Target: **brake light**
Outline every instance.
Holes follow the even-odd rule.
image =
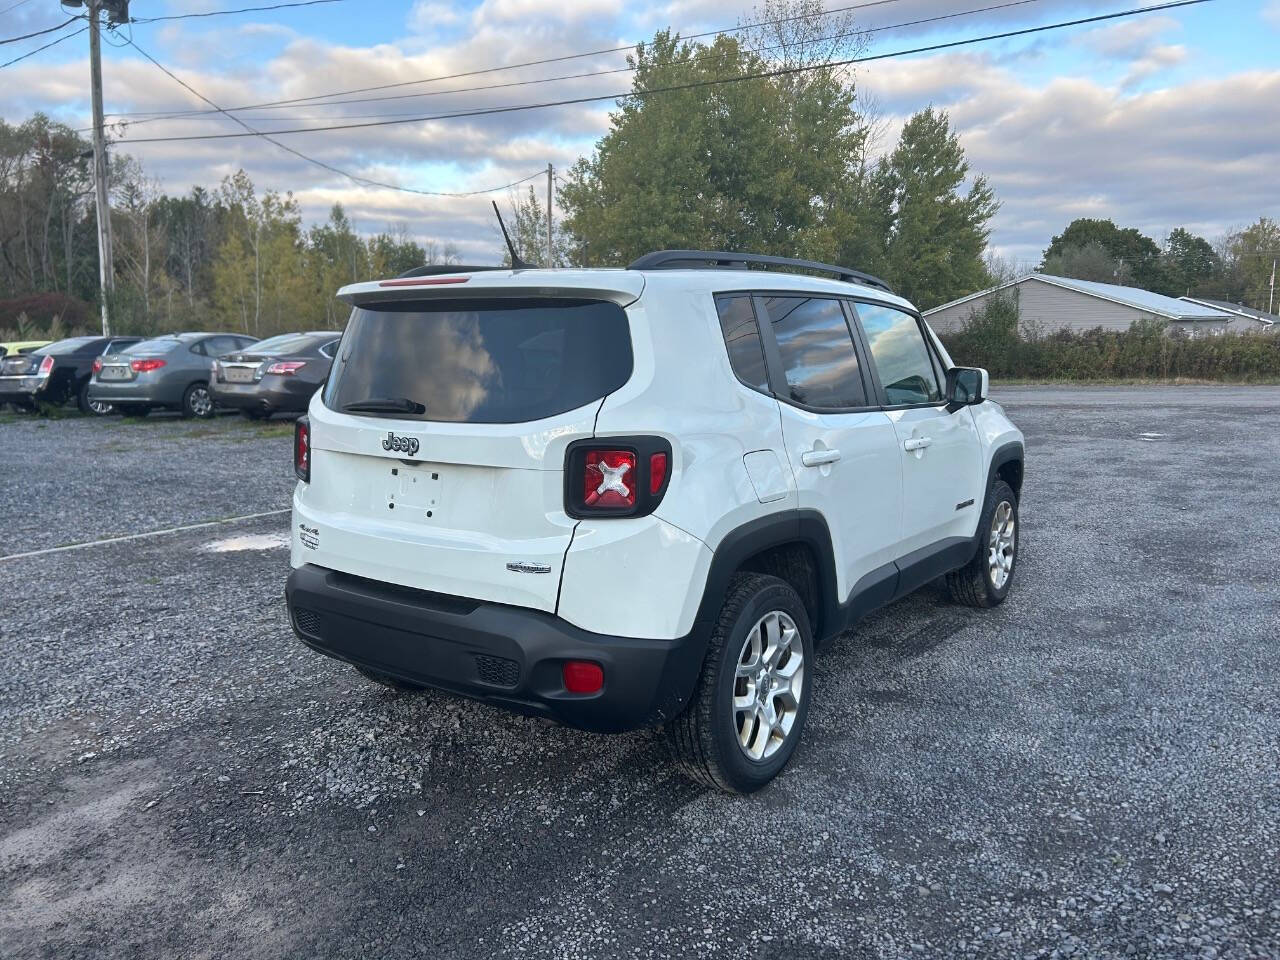
[[[423,277],[388,280],[379,282],[379,287],[390,287],[436,285],[446,285],[464,283],[468,282],[470,276],[434,276],[430,277]]]
[[[591,694],[599,691],[603,688],[604,676],[602,667],[597,663],[590,661],[581,661],[571,660],[564,663],[562,673],[565,688],[569,693],[580,694]]]
[[[622,450],[592,450],[586,453],[584,476],[583,505],[589,508],[630,508],[636,505],[636,456],[634,452]]]
[[[305,417],[301,417],[295,423],[294,452],[294,467],[296,476],[303,482],[310,482],[311,459],[309,420]]]
[[[92,371],[95,375],[101,372],[103,366],[101,358],[95,358],[92,364]]]
[[[566,455],[565,476],[565,510],[572,517],[636,517],[651,514],[662,499],[670,480],[671,446],[664,438],[650,436],[618,436],[596,440],[576,441],[570,445]]]
[[[666,452],[659,452],[651,454],[649,462],[649,495],[657,495],[661,490],[666,478],[668,460]]]
[[[291,375],[306,365],[305,362],[293,361],[271,363],[265,371],[266,374]]]
[[[45,355],[42,359],[38,371],[39,376],[48,376],[51,372],[54,366],[54,357],[50,355]]]
[[[167,364],[165,360],[157,358],[148,358],[140,360],[134,360],[130,362],[131,369],[136,373],[140,373],[149,372],[163,367]]]

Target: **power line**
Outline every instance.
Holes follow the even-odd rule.
[[[10,38],[0,39],[0,45],[8,44],[25,40],[55,32],[82,18],[73,16],[61,24],[21,36]]]
[[[32,0],[16,0],[18,1],[0,10],[0,14],[7,13],[31,1]]]
[[[289,8],[303,7],[340,2],[345,0],[300,0],[300,2],[283,3],[265,6],[246,7],[228,10],[222,10],[153,17],[131,18],[129,22],[136,24],[147,24],[156,22],[209,17],[254,12],[270,11]]]
[[[995,40],[1005,39],[1205,3],[1212,0],[1174,0],[1166,3],[1083,18],[884,53],[800,66],[781,68],[733,77],[696,81],[645,90],[579,97],[538,103],[504,106],[413,117],[314,127],[298,127],[267,131],[273,135],[323,132],[495,115],[614,100],[641,99],[652,95],[799,74],[815,70],[875,61],[960,47]],[[121,139],[118,143],[151,143],[230,139],[264,134],[255,131],[251,133],[233,133]]]
[[[0,63],[0,69],[13,65],[66,40],[86,32],[89,28],[87,26],[76,31],[63,35],[44,45],[4,63]]]
[[[422,98],[536,85],[562,81],[633,72],[638,68],[633,65],[617,68],[494,84],[412,93],[313,102],[305,106],[318,107]],[[1043,0],[1008,0],[1001,3],[978,8],[904,22],[819,36],[801,42],[804,46],[927,24],[1041,2]],[[143,116],[138,120],[130,121],[133,125],[162,121],[184,119],[218,113],[211,110],[167,111],[151,113],[110,114],[115,117],[128,116]],[[728,52],[716,54],[709,47],[691,60],[694,64],[706,59],[726,59]],[[303,105],[291,102],[262,105],[261,109],[289,109]],[[364,117],[397,116],[414,116],[414,113],[402,112],[387,114],[368,114]],[[786,45],[765,45],[762,50],[778,50]],[[361,115],[345,115],[340,119],[358,119]],[[317,117],[316,120],[334,119]]]
[[[297,157],[360,184],[427,196],[448,197],[465,197],[504,190],[542,175],[544,171],[540,171],[502,186],[480,190],[461,192],[441,192],[421,190],[382,182],[352,174],[299,151],[250,126],[239,118],[220,108],[212,101],[181,79],[139,46],[130,38],[127,42],[143,56],[169,77],[198,98],[223,113],[247,131],[249,135],[258,136]]]
[[[270,106],[302,103],[355,93],[363,93],[461,78],[592,57],[634,50],[637,44],[632,43],[616,47],[527,61],[420,79],[332,92],[285,100],[272,101],[229,108],[232,112]],[[682,36],[681,40],[691,40],[737,32],[761,26],[771,26],[811,18],[812,14],[800,14],[791,16],[754,22]],[[845,12],[882,6],[903,1],[899,0],[866,0],[868,1],[830,9],[816,16],[826,17]],[[112,114],[119,117],[128,114]]]

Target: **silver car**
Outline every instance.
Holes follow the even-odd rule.
[[[185,332],[168,335],[140,342],[120,353],[101,358],[87,390],[89,400],[114,405],[124,416],[145,416],[154,408],[177,409],[186,417],[208,418],[215,414],[215,404],[208,384],[211,358],[242,349],[255,342],[256,338],[241,334]]]

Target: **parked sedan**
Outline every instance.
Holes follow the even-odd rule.
[[[140,337],[80,336],[49,343],[29,353],[13,353],[0,361],[0,401],[8,401],[20,408],[30,409],[38,402],[60,405],[73,398],[82,412],[100,414],[110,412],[109,402],[95,402],[87,395],[95,360],[98,356],[126,349],[140,341]]]
[[[180,410],[184,417],[212,417],[216,410],[209,388],[209,366],[213,357],[245,348],[255,342],[255,338],[239,334],[184,332],[155,338],[135,344],[120,354],[104,358],[94,374],[88,390],[89,400],[114,404],[125,416],[146,416],[154,407]]]
[[[261,341],[244,350],[220,358],[211,365],[210,387],[215,404],[240,409],[242,414],[251,419],[264,419],[277,412],[305,412],[312,396],[327,378],[341,334],[332,330],[280,335]]]

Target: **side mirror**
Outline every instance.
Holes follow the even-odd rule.
[[[989,377],[986,369],[971,367],[958,367],[948,370],[946,378],[946,399],[949,410],[953,412],[964,406],[982,403],[987,399],[989,388]]]

